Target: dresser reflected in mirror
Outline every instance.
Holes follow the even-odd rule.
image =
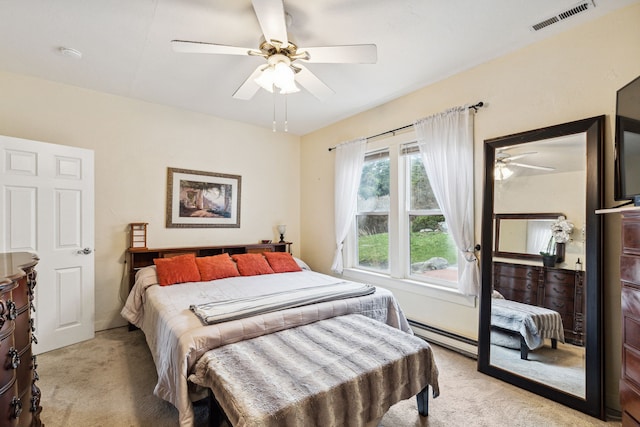
[[[594,214],[601,204],[601,150],[604,117],[596,117],[485,141],[485,181],[482,229],[482,292],[481,296],[478,370],[597,417],[603,418],[601,311],[601,218]]]

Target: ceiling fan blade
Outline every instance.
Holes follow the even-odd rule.
[[[510,162],[509,165],[517,166],[526,168],[542,170],[551,171],[555,170],[555,168],[550,167],[533,165],[527,164],[518,163],[514,162]]]
[[[252,0],[253,7],[263,33],[266,41],[270,41],[274,40],[282,43],[283,48],[288,45],[288,40],[286,22],[285,18],[284,5],[282,0]]]
[[[260,88],[258,84],[255,80],[261,73],[265,65],[260,65],[251,74],[236,91],[233,95],[234,99],[248,100],[252,98]]]
[[[511,156],[507,155],[508,156],[507,159],[512,160],[514,160],[522,158],[528,156],[528,155],[537,154],[537,152],[525,152],[527,153],[523,153],[516,155]]]
[[[311,63],[352,63],[373,64],[377,62],[377,46],[374,44],[361,44],[359,45],[329,46],[319,47],[310,47],[301,49],[309,54],[309,59],[300,59]]]
[[[177,52],[188,53],[226,54],[233,55],[249,55],[249,52],[257,52],[253,49],[209,43],[199,42],[194,41],[172,40],[171,43],[173,50]]]
[[[332,96],[335,92],[325,84],[309,70],[305,67],[297,63],[295,66],[301,70],[295,74],[295,80],[313,95],[320,100],[323,101]]]

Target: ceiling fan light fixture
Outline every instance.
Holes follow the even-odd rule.
[[[275,54],[268,58],[269,64],[255,80],[257,84],[266,90],[273,93],[274,89],[274,86],[280,89],[280,94],[287,94],[301,91],[295,83],[295,72],[291,66],[291,60],[283,54]]]
[[[500,181],[505,180],[512,176],[514,172],[503,163],[497,163],[494,169],[494,178],[496,181]]]
[[[274,84],[274,70],[271,66],[267,66],[262,72],[255,80],[256,83],[264,89],[272,93]]]
[[[273,78],[273,82],[278,88],[283,89],[288,87],[295,86],[294,79],[294,73],[288,64],[283,61],[277,63],[274,67]]]
[[[280,88],[280,94],[284,94],[283,95],[295,93],[300,91],[300,88],[296,85],[294,81],[291,81],[291,83],[285,86]]]

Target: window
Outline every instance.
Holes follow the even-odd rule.
[[[410,265],[409,276],[418,280],[435,279],[439,281],[451,282],[452,285],[457,283],[457,248],[448,230],[447,224],[433,193],[417,147],[403,148],[405,167],[405,176],[404,183],[408,193],[406,215],[408,224],[409,258]]]
[[[435,198],[425,171],[417,145],[409,139],[414,133],[402,136],[395,136],[373,144],[365,159],[358,193],[357,208],[353,238],[347,242],[349,260],[346,266],[388,275],[392,277],[433,283],[455,288],[458,280],[458,251],[448,231],[447,224]]]
[[[390,162],[388,150],[367,155],[364,164],[358,193],[356,222],[357,226],[357,266],[369,269],[384,271],[388,271],[389,261],[389,221],[390,199]]]

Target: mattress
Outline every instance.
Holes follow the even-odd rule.
[[[155,267],[151,266],[139,270],[133,288],[121,313],[130,322],[143,330],[155,364],[158,376],[154,394],[177,407],[181,426],[193,425],[193,409],[192,402],[205,396],[204,390],[189,383],[188,378],[200,357],[208,351],[225,345],[317,321],[347,314],[358,313],[404,331],[412,333],[407,320],[392,293],[384,288],[376,288],[374,293],[362,297],[343,299],[298,307],[211,325],[203,325],[199,318],[189,309],[190,305],[207,303],[218,300],[229,300],[279,292],[324,284],[335,284],[344,280],[312,271],[307,271],[227,278],[208,282],[193,282],[161,287],[157,283]]]

